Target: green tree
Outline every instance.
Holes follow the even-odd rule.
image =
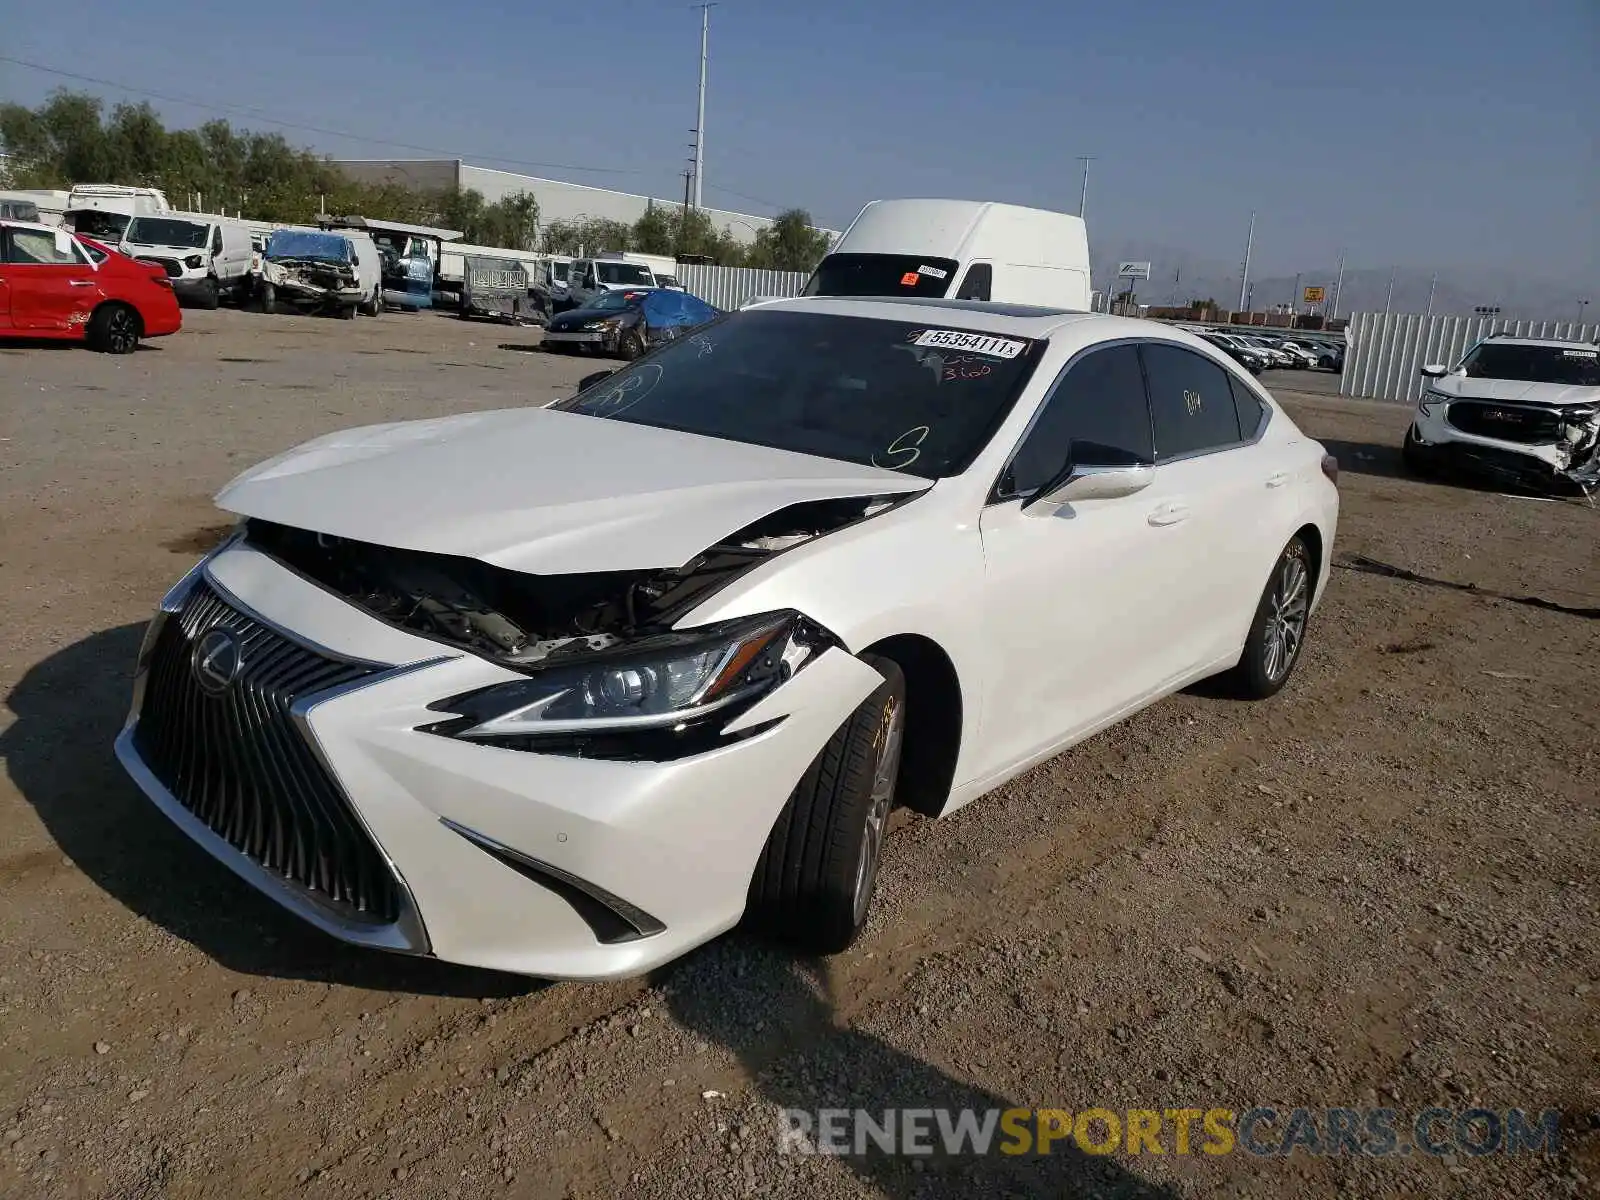
[[[482,240],[479,244],[502,247],[522,251],[533,251],[537,246],[540,212],[537,198],[528,192],[519,191],[487,206],[483,214]]]
[[[828,251],[830,244],[829,235],[813,226],[809,213],[800,209],[791,209],[780,214],[769,227],[758,232],[747,256],[748,265],[776,270],[810,272]]]
[[[646,211],[632,227],[630,239],[633,249],[643,253],[659,255],[677,254],[677,227],[679,223],[678,214],[668,210],[665,206],[658,206],[650,203]]]

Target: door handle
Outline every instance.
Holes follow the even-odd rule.
[[[94,287],[96,283],[92,280],[70,280],[68,286],[75,287]]]
[[[1168,526],[1177,524],[1187,519],[1191,513],[1188,506],[1181,503],[1173,502],[1159,506],[1150,513],[1147,518],[1148,523],[1153,526]]]
[[[1285,471],[1277,471],[1268,476],[1266,480],[1266,486],[1269,488],[1275,488],[1280,487],[1288,483],[1291,477],[1289,472]]]

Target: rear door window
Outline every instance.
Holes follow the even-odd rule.
[[[1218,449],[1241,442],[1238,412],[1227,372],[1222,367],[1187,348],[1149,341],[1140,348],[1154,422],[1156,458],[1158,462]]]

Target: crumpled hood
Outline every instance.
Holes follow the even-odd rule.
[[[470,557],[514,570],[543,574],[674,568],[762,516],[802,501],[924,491],[932,481],[878,468],[579,414],[541,409],[514,409],[365,427],[318,438],[246,471],[223,488],[215,502],[226,511],[379,545]]]
[[[1477,399],[1559,406],[1600,403],[1600,388],[1513,380],[1474,378],[1455,375],[1428,381],[1429,388],[1447,395],[1454,399]]]

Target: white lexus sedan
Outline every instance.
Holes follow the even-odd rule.
[[[1338,511],[1337,464],[1219,350],[1184,332],[1140,320],[961,301],[807,298],[758,304],[670,344],[554,405],[368,427],[319,438],[243,473],[217,496],[241,523],[166,596],[142,646],[119,759],[157,806],[208,852],[303,919],[351,943],[543,977],[593,979],[643,973],[749,918],[814,953],[848,947],[866,921],[893,806],[944,816],[1123,717],[1197,680],[1225,672],[1242,695],[1270,697],[1289,679],[1326,582]]]

